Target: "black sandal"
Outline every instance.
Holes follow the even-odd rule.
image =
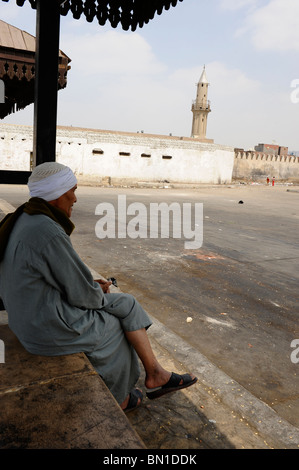
[[[160,397],[168,393],[183,389],[188,387],[196,383],[198,379],[195,377],[193,380],[190,374],[186,374],[180,375],[173,372],[168,382],[164,385],[160,387],[156,388],[151,391],[149,390],[146,394],[149,399],[155,399]],[[180,382],[182,381],[184,382],[181,385]]]
[[[134,389],[130,392],[129,397],[129,401],[127,406],[123,411],[126,413],[132,411],[140,406],[142,402],[143,396],[142,392],[138,389]],[[138,403],[138,402],[140,398],[140,403]]]

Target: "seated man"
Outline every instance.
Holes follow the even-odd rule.
[[[70,168],[55,162],[48,162],[37,166],[30,177],[28,183],[31,198],[13,213],[6,216],[0,224],[0,294],[8,314],[9,326],[26,349],[33,354],[53,356],[84,352],[100,375],[123,410],[127,411],[139,406],[142,400],[142,392],[134,388],[140,373],[138,355],[144,367],[146,375],[145,382],[149,399],[156,398],[166,393],[188,387],[196,382],[196,377],[188,374],[180,375],[164,370],[154,355],[145,330],[152,324],[148,315],[132,295],[109,292],[109,284],[94,280],[89,270],[72,247],[70,239],[74,226],[70,219],[73,205],[77,201],[75,193],[77,186],[76,177]]]

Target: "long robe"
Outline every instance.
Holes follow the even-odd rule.
[[[94,281],[91,273],[73,248],[70,238],[60,225],[45,215],[30,215],[23,213],[18,219],[10,235],[3,259],[0,265],[0,294],[8,314],[9,326],[26,349],[33,354],[53,356],[84,352],[107,385],[118,402],[122,402],[136,383],[140,373],[137,355],[125,337],[124,330],[131,331],[150,327],[151,319],[134,297],[128,294],[104,294],[99,284]]]

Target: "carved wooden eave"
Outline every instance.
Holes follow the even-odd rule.
[[[84,16],[89,23],[94,20],[98,21],[99,25],[103,26],[108,22],[113,28],[120,27],[124,30],[130,29],[134,31],[139,27],[141,28],[154,18],[155,14],[161,15],[163,10],[168,10],[172,7],[176,6],[178,2],[182,2],[184,0],[93,0],[58,0],[60,5],[60,14],[64,16],[71,13],[76,20]],[[37,4],[37,0],[28,0],[32,8],[36,10]],[[23,6],[26,0],[15,0],[19,6]],[[10,0],[2,0],[7,2]]]
[[[28,105],[34,103],[35,59],[35,37],[5,22],[0,20],[0,79],[3,80],[5,88],[5,103],[0,105],[0,118],[2,119],[7,115],[25,108]],[[66,87],[67,83],[67,72],[70,68],[69,64],[71,60],[60,50],[59,55],[58,86],[58,90]]]

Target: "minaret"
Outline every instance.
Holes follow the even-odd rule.
[[[191,137],[201,139],[206,139],[207,124],[208,114],[211,112],[210,103],[207,98],[208,96],[208,89],[209,85],[206,74],[205,65],[201,77],[197,86],[197,96],[195,100],[192,105],[193,118],[192,131]]]

